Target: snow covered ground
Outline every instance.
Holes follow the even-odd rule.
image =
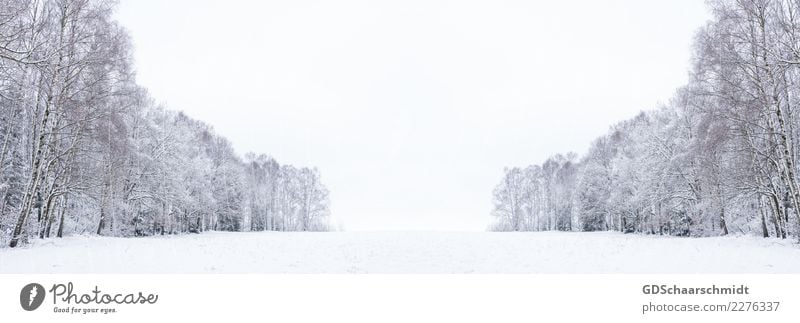
[[[230,233],[214,232],[176,236],[140,238],[118,238],[81,236],[38,241],[33,245],[16,249],[0,248],[0,273],[800,273],[800,246],[790,241],[749,237],[677,238],[609,233],[570,233],[558,232],[524,233],[410,231],[406,232],[358,232],[296,233],[278,232]]]

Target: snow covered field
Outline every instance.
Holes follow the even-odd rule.
[[[800,273],[800,247],[790,241],[749,237],[677,238],[609,233],[571,233],[557,232],[525,233],[412,231],[408,232],[340,232],[318,233],[279,232],[235,233],[214,232],[176,236],[141,238],[77,237],[36,241],[34,245],[16,249],[0,248],[0,273]]]

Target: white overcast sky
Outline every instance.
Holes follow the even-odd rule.
[[[500,179],[504,167],[539,163],[552,154],[571,151],[583,153],[594,138],[606,132],[610,125],[669,100],[676,87],[686,83],[693,35],[709,16],[702,0],[645,1],[641,0],[506,1],[414,0],[390,1],[274,1],[122,0],[116,16],[132,35],[139,83],[148,88],[156,100],[213,125],[218,132],[230,139],[239,152],[265,152],[283,163],[318,167],[331,193],[333,217],[348,230],[484,230],[488,224],[492,190]]]

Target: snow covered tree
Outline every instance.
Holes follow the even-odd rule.
[[[0,2],[0,244],[14,247],[31,239],[77,233],[123,236],[141,236],[213,230],[240,231],[258,228],[265,230],[328,230],[328,192],[321,183],[319,171],[276,164],[274,160],[264,161],[265,174],[254,172],[252,163],[243,161],[228,141],[209,126],[184,114],[155,106],[145,90],[135,83],[129,36],[112,18],[115,2],[102,0],[7,0]],[[253,221],[252,211],[257,209],[259,221]]]
[[[554,185],[559,163],[549,159],[542,164],[541,186],[526,183],[520,190],[542,190],[537,209],[542,210],[546,229],[566,229],[556,219],[564,219],[563,206],[558,208],[555,197],[570,195],[564,188],[572,188],[579,229],[586,231],[607,230],[688,236],[725,235],[731,233],[753,233],[766,237],[800,237],[800,185],[797,144],[800,137],[796,107],[800,102],[800,23],[800,5],[793,0],[715,0],[708,1],[713,17],[697,34],[690,82],[678,90],[673,99],[665,106],[614,125],[609,133],[596,140],[577,165],[576,185]],[[509,210],[511,201],[506,199],[494,209]]]

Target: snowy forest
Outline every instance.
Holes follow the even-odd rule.
[[[612,126],[608,133],[594,140],[585,154],[558,154],[537,165],[505,169],[505,175],[493,193],[494,205],[492,231],[594,231],[611,230],[623,232],[681,236],[712,236],[732,234],[746,234],[767,237],[800,237],[800,203],[798,153],[795,143],[800,142],[800,125],[795,107],[800,106],[800,2],[789,0],[714,0],[706,2],[713,16],[697,33],[693,45],[692,65],[688,84],[679,89],[668,103]]]
[[[280,164],[266,155],[247,154],[243,159],[234,150],[231,143],[205,123],[155,104],[145,89],[136,84],[130,37],[112,18],[115,2],[99,0],[0,0],[0,244],[15,247],[35,239],[85,233],[112,236],[143,236],[197,232],[208,230],[233,231],[277,230],[282,231],[323,231],[329,229],[328,191],[322,184],[318,170]]]

